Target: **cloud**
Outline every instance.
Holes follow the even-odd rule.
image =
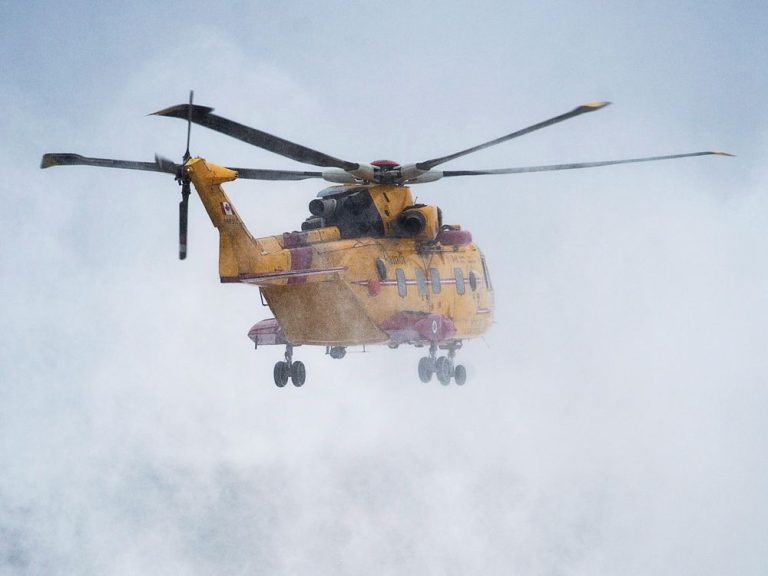
[[[141,57],[115,56],[114,67],[77,71],[92,83],[39,81],[46,94],[61,92],[59,113],[35,108],[42,97],[14,75],[3,90],[4,132],[15,136],[3,157],[5,210],[0,214],[3,331],[0,340],[0,574],[65,573],[473,573],[762,573],[768,469],[764,461],[766,271],[764,130],[757,119],[715,106],[725,89],[697,62],[679,84],[668,81],[675,68],[652,51],[641,67],[626,64],[645,57],[637,42],[649,25],[693,49],[702,42],[648,14],[641,31],[632,31],[612,13],[596,22],[589,10],[577,21],[597,37],[579,42],[580,30],[555,22],[550,43],[537,42],[550,10],[500,10],[492,23],[485,4],[484,28],[463,25],[478,14],[461,9],[439,12],[420,34],[400,28],[382,35],[364,13],[296,21],[288,8],[256,22],[250,12],[234,25],[193,25],[185,37],[134,32]],[[59,150],[148,161],[154,152],[180,155],[186,136],[183,123],[142,115],[185,99],[189,88],[224,115],[341,156],[369,161],[382,151],[404,161],[448,153],[569,108],[603,85],[632,102],[467,160],[467,168],[607,158],[704,144],[695,123],[724,127],[738,157],[557,174],[442,182],[414,190],[422,200],[440,203],[448,220],[470,228],[488,258],[497,292],[497,322],[485,339],[471,342],[459,353],[471,372],[466,387],[423,385],[416,376],[417,350],[374,349],[336,361],[307,346],[295,351],[310,369],[304,388],[275,389],[270,368],[282,351],[252,348],[245,332],[268,314],[253,288],[218,284],[216,235],[197,204],[192,207],[190,260],[175,261],[178,187],[160,175],[76,169],[37,170],[41,152]],[[228,189],[255,235],[295,228],[316,185],[234,183]],[[193,131],[193,152],[227,163],[282,168],[293,164],[199,128]],[[299,41],[267,23],[291,21],[304,32]],[[416,68],[380,56],[422,56]],[[759,100],[758,92],[744,90],[737,111]],[[258,50],[265,37],[278,41],[271,53]],[[700,94],[694,110],[684,111],[691,94]],[[706,10],[696,26],[715,22]],[[728,53],[740,53],[746,41],[741,38]],[[514,23],[516,36],[497,34]],[[395,51],[393,38],[412,43]],[[742,76],[729,73],[738,92]]]

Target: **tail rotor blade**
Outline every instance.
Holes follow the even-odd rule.
[[[190,89],[188,112],[187,116],[188,124],[187,139],[186,150],[183,159],[185,163],[191,157],[190,152],[190,146],[191,128],[192,122],[193,100],[194,91]]]
[[[185,260],[187,255],[188,227],[188,213],[190,190],[190,179],[181,166],[177,166],[177,180],[181,185],[182,200],[179,205],[179,260]],[[183,163],[185,166],[187,162],[191,157],[190,150],[191,128],[192,123],[194,91],[190,89],[189,98],[189,103],[187,107],[187,132],[186,149],[183,156]],[[156,162],[160,163],[171,162],[160,157],[156,156]]]
[[[182,260],[186,259],[187,253],[188,214],[189,194],[190,196],[189,183],[184,183],[182,186],[182,199],[179,204],[179,259]]]
[[[155,164],[159,167],[160,171],[169,173],[174,174],[179,177],[181,167],[180,165],[165,157],[155,153]]]

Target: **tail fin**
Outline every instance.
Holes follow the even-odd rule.
[[[257,271],[261,252],[256,241],[248,230],[222,188],[220,184],[236,179],[237,175],[235,171],[207,162],[199,157],[186,162],[185,167],[213,224],[218,230],[220,235],[219,274],[222,279],[234,279],[246,274],[251,274]]]

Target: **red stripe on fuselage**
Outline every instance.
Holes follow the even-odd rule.
[[[291,271],[305,270],[310,269],[313,256],[313,252],[311,247],[300,247],[290,249],[291,257]],[[288,278],[288,285],[298,284],[306,283],[306,276],[299,276]]]

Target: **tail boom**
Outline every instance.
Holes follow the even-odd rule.
[[[189,159],[184,168],[189,175],[214,226],[218,229],[220,237],[219,264],[219,274],[222,282],[229,282],[233,279],[252,276],[275,271],[291,269],[290,253],[282,249],[278,242],[269,237],[257,240],[250,233],[221,185],[237,178],[237,172],[233,170],[207,162],[200,158]]]

